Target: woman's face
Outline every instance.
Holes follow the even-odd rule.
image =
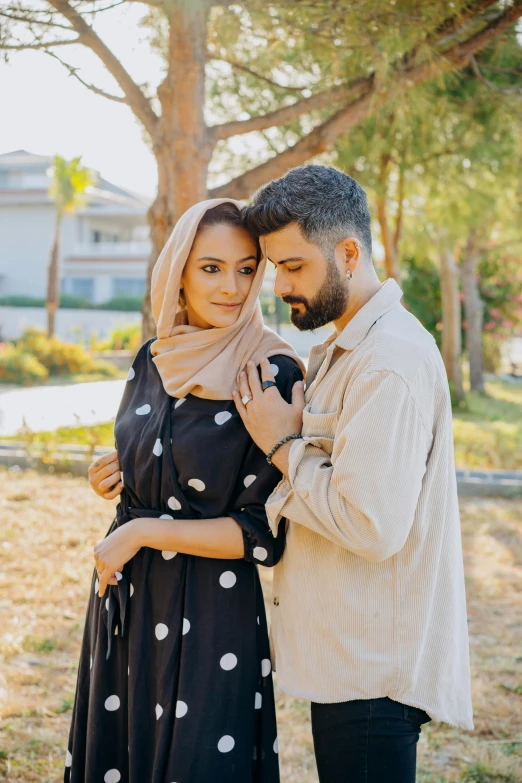
[[[240,315],[242,306],[248,296],[257,268],[257,249],[255,241],[243,227],[224,224],[216,224],[203,229],[195,239],[181,278],[181,284],[184,294],[189,324],[201,328],[226,327],[234,324]]]

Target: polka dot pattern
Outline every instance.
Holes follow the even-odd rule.
[[[126,380],[129,381],[134,379],[135,377],[135,371],[133,367],[131,367],[128,372]]]
[[[221,668],[225,670],[225,671],[229,671],[235,668],[237,664],[238,660],[236,655],[232,653],[228,653],[221,657],[220,664]]]
[[[72,755],[69,750],[67,750],[65,760],[65,766],[67,767],[71,767],[72,763]]]
[[[177,400],[174,406],[175,410],[176,409],[182,405],[186,400],[186,398],[181,398]]]
[[[166,513],[159,516],[160,519],[167,519],[172,520],[174,519],[172,515]]]
[[[181,509],[181,504],[174,496],[170,496],[167,502],[167,504],[171,510],[177,511]]]
[[[187,713],[188,712],[188,708],[187,704],[183,701],[179,699],[176,703],[176,705],[175,714],[176,718],[180,718],[184,717]]]
[[[166,638],[169,632],[168,626],[162,623],[158,623],[155,628],[155,634],[157,639],[161,641],[162,640]]]
[[[232,587],[236,584],[237,578],[235,574],[231,571],[224,571],[219,578],[219,582],[222,587],[228,589]]]
[[[275,378],[278,374],[280,369],[277,364],[271,363],[270,366],[270,368],[274,377]]]
[[[256,710],[261,709],[262,705],[262,697],[261,693],[257,692],[256,691],[255,698],[255,708]]]
[[[245,477],[244,482],[243,482],[245,487],[248,488],[256,479],[256,475],[250,474]]]
[[[224,424],[232,418],[232,413],[231,413],[227,411],[223,411],[215,415],[214,419],[217,425],[222,425]]]
[[[151,412],[151,408],[150,404],[147,403],[136,409],[136,414],[141,416],[143,415],[147,415]]]
[[[119,709],[120,705],[120,698],[116,695],[110,695],[105,701],[104,707],[108,711],[115,711]]]
[[[204,482],[203,481],[196,478],[195,478],[188,480],[188,485],[199,492],[203,492],[205,490],[206,486]]]
[[[132,583],[130,583],[129,594],[130,597],[132,597],[134,593],[134,587]]]
[[[114,768],[107,771],[104,776],[104,783],[119,783],[121,780],[121,774],[118,770]]]
[[[158,438],[157,438],[154,445],[153,449],[153,453],[154,455],[160,457],[163,451],[163,447],[160,439]]]
[[[268,553],[265,547],[256,546],[253,550],[253,555],[255,559],[260,561],[262,562],[266,560],[268,556]]]
[[[221,753],[225,753],[229,752],[233,749],[235,745],[235,741],[232,736],[228,735],[224,735],[218,742],[218,749]]]
[[[263,677],[267,677],[271,672],[272,668],[270,659],[266,658],[261,661],[261,672]]]
[[[278,754],[278,739],[277,736],[274,742],[273,747],[274,753]]]
[[[185,635],[190,631],[191,625],[190,621],[186,618],[183,619],[182,631],[182,635]]]
[[[164,550],[163,549],[161,553],[163,558],[163,559],[168,561],[169,560],[173,559],[178,553],[173,551]]]
[[[156,716],[156,720],[160,720],[159,719],[163,714],[163,709],[160,704],[156,704],[155,711]]]

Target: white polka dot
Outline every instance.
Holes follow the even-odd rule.
[[[96,577],[94,590],[96,594],[98,594],[99,588],[99,579],[97,578]]]
[[[132,597],[134,593],[134,587],[132,583],[131,582],[129,593],[130,597]]]
[[[270,364],[270,368],[275,378],[279,372],[279,368],[280,369],[276,364],[272,363]]]
[[[168,627],[164,624],[160,623],[156,625],[155,630],[156,639],[161,640],[165,639],[169,632],[169,631]]]
[[[144,405],[136,409],[136,414],[139,415],[146,415],[150,413],[151,409],[151,408],[150,404],[144,404]]]
[[[188,485],[190,486],[199,492],[200,492],[204,491],[206,487],[205,486],[204,482],[198,479],[191,479],[188,481]]]
[[[65,760],[65,766],[67,767],[71,767],[72,763],[72,755],[69,750],[67,750]]]
[[[173,496],[172,496],[168,499],[167,503],[170,509],[177,511],[181,509],[181,503]]]
[[[177,400],[174,407],[177,408],[183,404],[186,400],[186,398],[181,398]]]
[[[255,709],[261,709],[262,703],[262,695],[258,692],[256,692],[255,697]]]
[[[121,776],[120,772],[116,769],[111,769],[106,772],[104,776],[104,783],[119,783],[121,780]]]
[[[160,439],[158,437],[155,442],[153,449],[153,454],[158,457],[162,455],[163,447]]]
[[[159,519],[168,519],[173,520],[173,519],[172,515],[168,514],[165,513],[165,514],[160,515]]]
[[[107,612],[109,611],[109,607],[110,603],[109,597],[107,597],[105,604],[105,605]]]
[[[93,665],[93,658],[91,654],[90,659],[90,669],[92,669]]]
[[[273,749],[276,754],[278,754],[278,739],[277,736],[274,742]]]
[[[229,735],[225,735],[219,740],[218,745],[218,750],[223,753],[227,753],[233,749],[235,745],[235,740]]]
[[[271,671],[272,668],[270,659],[269,659],[264,658],[261,662],[261,672],[263,677],[265,677],[269,675]]]
[[[162,550],[161,554],[162,554],[163,559],[168,560],[170,560],[174,558],[177,554],[177,552],[165,550]]]
[[[127,379],[125,380],[129,381],[134,379],[135,375],[135,371],[133,367],[131,367],[128,372]]]
[[[128,666],[128,676],[130,676],[130,666]]]
[[[188,633],[191,627],[191,625],[190,621],[186,618],[184,618],[183,621],[182,631],[182,635],[184,635]]]
[[[236,575],[231,571],[226,571],[221,574],[219,579],[220,585],[224,588],[229,588],[233,587],[236,583],[237,579]]]
[[[256,479],[256,475],[251,474],[247,476],[246,476],[244,480],[244,486],[248,488]]]
[[[116,624],[114,631],[114,635],[118,635],[118,627]]]
[[[184,717],[187,713],[188,711],[188,707],[186,703],[184,701],[178,700],[176,704],[175,714],[176,718],[180,718]]]
[[[118,582],[122,579],[122,573],[118,571],[115,571],[115,575]]]
[[[258,615],[257,618],[257,624],[260,625],[260,619]]]
[[[122,484],[124,484],[124,478],[123,471],[120,471],[120,479]]]
[[[217,425],[221,425],[225,423],[232,418],[232,414],[226,410],[215,415],[215,421]]]
[[[157,721],[161,717],[163,713],[163,709],[160,704],[156,704],[155,711]]]
[[[120,708],[120,698],[116,695],[112,695],[106,699],[105,704],[105,709],[109,711],[114,711]]]
[[[267,559],[268,555],[267,551],[264,547],[260,547],[258,546],[253,549],[253,554],[254,558],[260,561],[263,561]]]
[[[227,671],[231,670],[236,667],[238,660],[235,654],[231,653],[227,653],[221,658],[220,663],[221,668]]]

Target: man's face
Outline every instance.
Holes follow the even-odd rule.
[[[341,260],[334,257],[327,258],[319,247],[305,238],[297,224],[291,224],[282,229],[265,236],[266,255],[276,268],[275,294],[291,305],[291,321],[301,331],[316,329],[340,318],[346,309],[349,301],[348,285],[342,272],[343,266]]]

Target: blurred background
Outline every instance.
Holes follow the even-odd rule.
[[[445,362],[453,400],[455,449],[466,567],[476,727],[472,734],[431,723],[418,746],[420,783],[521,783],[522,775],[522,33],[520,0],[263,1],[183,0],[0,0],[0,780],[60,781],[92,562],[92,547],[106,531],[114,510],[89,490],[85,471],[92,458],[113,448],[113,422],[133,354],[153,332],[148,295],[151,268],[179,216],[196,201],[220,195],[247,201],[259,186],[309,161],[335,165],[355,177],[368,192],[373,216],[375,260],[380,278],[395,277],[404,291],[404,304],[436,338]],[[277,692],[281,764],[284,783],[316,783],[307,703]],[[270,270],[260,299],[265,319],[306,357],[311,346],[326,339],[330,328],[303,335],[290,324],[288,307],[274,297]],[[270,589],[270,573],[263,569],[264,585]]]

